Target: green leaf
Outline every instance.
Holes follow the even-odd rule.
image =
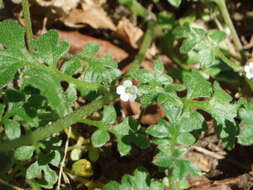
[[[172,157],[171,152],[166,152],[168,153],[163,152],[159,152],[155,157],[154,163],[156,163],[154,164],[162,168],[167,168],[172,166],[174,162],[175,159]]]
[[[168,137],[168,133],[169,133],[168,129],[168,125],[166,121],[164,120],[160,120],[157,125],[150,126],[146,131],[146,133],[158,138]]]
[[[40,70],[36,68],[37,69],[33,68],[35,69],[28,70],[23,74],[27,77],[23,84],[24,87],[30,85],[34,86],[40,90],[42,95],[46,97],[50,106],[55,109],[60,116],[63,116],[71,112],[71,108],[69,106],[66,101],[66,97],[64,95],[62,88],[60,84],[60,80],[49,72],[45,70]]]
[[[219,31],[207,31],[203,29],[192,27],[187,23],[174,29],[173,33],[176,39],[183,39],[182,46],[180,47],[180,51],[182,54],[186,54],[188,57],[187,63],[192,63],[194,64],[199,63],[202,68],[206,68],[211,66],[215,64],[218,60],[217,58],[221,56],[217,53],[220,48],[220,42],[222,42],[225,38],[224,33]]]
[[[181,133],[177,138],[177,142],[180,144],[184,145],[188,145],[189,146],[195,143],[196,140],[194,136],[190,133]]]
[[[50,164],[51,164],[56,167],[58,167],[60,165],[61,159],[62,158],[61,154],[59,150],[54,150],[52,151],[53,153],[53,157],[50,162]]]
[[[239,128],[234,119],[237,115],[238,105],[230,103],[232,101],[232,97],[223,90],[218,84],[219,83],[214,83],[214,94],[212,98],[209,102],[209,106],[207,107],[205,111],[209,112],[214,118],[216,120],[217,124],[216,130],[218,135],[223,141],[224,142],[226,147],[231,150],[234,146],[236,142],[236,138],[239,133]]]
[[[191,73],[185,72],[183,74],[183,81],[184,83],[187,87],[187,97],[192,98],[204,97],[208,97],[211,96],[212,89],[211,87],[211,83],[208,81],[196,71],[192,71]]]
[[[35,162],[31,165],[30,165],[26,171],[26,178],[29,179],[33,179],[40,176],[41,174],[41,167],[39,166],[37,161]]]
[[[21,133],[20,125],[17,121],[13,120],[7,120],[2,124],[4,124],[5,132],[6,136],[10,139],[13,140],[11,139],[15,139],[19,137],[20,137]]]
[[[5,50],[0,50],[0,88],[4,87],[6,85],[11,81],[13,80],[16,73],[18,69],[23,67],[27,62],[27,57],[29,57],[29,55],[26,50],[21,50],[13,49],[7,50],[3,49]]]
[[[56,66],[57,61],[61,58],[61,56],[67,52],[69,48],[69,44],[66,42],[58,42],[59,35],[58,34],[55,30],[50,30],[50,31],[40,36],[40,38],[32,41],[32,46],[35,50],[33,52],[34,56],[36,57],[38,61],[42,63],[46,63],[53,66]]]
[[[117,69],[117,65],[116,63],[111,56],[105,56],[98,59],[85,59],[89,64],[88,69],[87,69],[83,78],[85,81],[90,82],[95,82],[105,84],[111,84],[115,79],[121,75],[121,71]]]
[[[100,155],[99,149],[93,148],[91,149],[89,149],[88,156],[89,160],[92,160],[90,161],[95,162],[99,159]]]
[[[71,76],[75,74],[80,71],[81,71],[82,67],[81,62],[80,64],[80,59],[74,58],[70,60],[66,62],[65,61],[61,68],[61,71],[66,74]]]
[[[112,124],[110,123],[112,123],[116,120],[117,116],[116,111],[113,105],[108,105],[110,106],[105,106],[104,109],[102,121],[106,123]]]
[[[109,133],[102,129],[99,129],[93,133],[91,137],[92,145],[95,147],[100,147],[107,143],[110,139],[110,137]]]
[[[237,110],[238,106],[235,104],[231,104],[230,102],[232,101],[232,97],[228,94],[220,87],[218,83],[215,83],[214,86],[214,95],[210,101],[209,100],[210,106],[210,112],[212,115],[216,120],[219,123],[225,124],[226,120],[231,122],[234,123],[234,119],[237,115]]]
[[[134,173],[134,176],[126,175],[123,176],[120,185],[118,182],[114,181],[112,181],[104,186],[104,189],[107,190],[130,190],[160,190],[164,188],[164,186],[162,182],[158,180],[154,179],[151,180],[149,175],[146,169],[141,167],[139,168],[137,168]]]
[[[83,51],[79,54],[82,56],[84,56],[95,57],[99,51],[100,48],[98,44],[94,43],[89,43],[85,45]]]
[[[167,118],[172,122],[176,122],[179,118],[181,114],[183,108],[183,104],[181,100],[175,95],[171,94],[167,94],[169,95],[165,95],[158,97],[158,102],[162,103],[164,107],[164,111]]]
[[[111,131],[116,137],[116,141],[117,139],[119,153],[122,155],[125,155],[129,153],[131,149],[131,145],[134,144],[139,147],[142,148],[143,148],[148,146],[148,142],[144,133],[139,130],[138,124],[136,121],[129,117],[127,117],[118,125],[114,126],[110,129],[110,133]]]
[[[10,20],[6,20],[0,23],[0,44],[4,45],[7,48],[23,48],[25,47],[24,36],[25,30],[18,24],[14,21]]]
[[[160,27],[161,28],[165,30],[170,30],[174,27],[175,23],[175,19],[176,21],[174,14],[167,12],[162,12],[158,14],[157,18],[157,22]]]
[[[219,43],[225,40],[226,38],[226,33],[222,31],[214,30],[211,31],[210,30],[208,34],[211,39],[212,40],[217,43]]]
[[[55,171],[50,168],[49,166],[45,166],[44,168],[43,166],[44,176],[45,180],[47,181],[49,186],[50,186],[54,185],[57,181],[58,177]]]
[[[154,61],[153,66],[155,72],[158,73],[163,73],[164,71],[164,66],[162,62],[158,61]]]
[[[190,174],[194,176],[200,176],[201,174],[200,170],[190,161],[188,160],[178,159],[176,160],[175,161],[175,166],[177,166],[173,168],[173,172],[172,175],[177,179],[181,179],[185,177],[186,177],[187,174]]]
[[[118,144],[117,145],[118,150],[121,156],[127,155],[131,150],[131,145],[127,144],[129,143],[123,142],[122,138],[118,138],[117,141]]]
[[[182,0],[168,0],[169,3],[173,6],[177,8],[180,6]]]
[[[253,128],[249,127],[246,128],[241,130],[239,135],[238,138],[238,142],[243,145],[252,145],[253,143]]]
[[[120,184],[119,183],[115,181],[111,181],[111,182],[107,184],[104,186],[104,190],[117,190],[115,189],[120,190]]]
[[[180,127],[180,131],[185,132],[189,132],[194,130],[201,129],[205,120],[204,119],[202,115],[196,111],[195,111],[191,109],[190,110],[183,113],[180,119],[178,124]]]
[[[153,79],[154,81],[154,77],[152,73],[151,73],[147,70],[143,69],[139,69],[131,73],[131,77],[136,80],[138,80],[142,83],[150,83]]]
[[[18,148],[15,151],[14,155],[17,160],[19,160],[23,161],[28,160],[32,157],[34,149],[34,147],[32,146],[22,146]]]
[[[249,127],[253,127],[253,103],[251,102],[247,102],[247,104],[239,110],[239,114],[241,121],[240,125]]]

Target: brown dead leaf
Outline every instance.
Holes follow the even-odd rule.
[[[51,6],[62,9],[65,13],[68,13],[71,9],[76,8],[80,0],[50,0],[52,1],[44,0],[36,0],[39,5],[42,6]]]
[[[87,24],[96,29],[100,28],[105,29],[109,29],[113,31],[117,30],[115,26],[104,10],[100,7],[96,5],[92,4],[86,4],[82,3],[81,5],[82,9],[72,9],[69,14],[62,18],[62,22],[63,21],[65,25],[76,28],[80,28],[86,25]]]
[[[138,48],[138,42],[143,35],[143,31],[128,20],[129,19],[124,18],[123,19],[119,21],[116,32],[119,37],[130,44],[133,48]]]
[[[58,32],[60,36],[60,40],[66,41],[70,43],[71,47],[69,52],[74,54],[82,50],[85,45],[89,43],[96,43],[100,46],[100,50],[98,53],[98,57],[100,57],[104,55],[110,55],[118,62],[119,62],[128,57],[128,53],[107,41],[99,39],[82,34],[78,33],[80,32],[75,32],[71,31],[71,32],[62,31],[58,30],[57,32]]]

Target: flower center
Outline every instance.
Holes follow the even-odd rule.
[[[125,92],[130,94],[134,94],[135,92],[134,88],[131,87],[127,87],[125,90]]]

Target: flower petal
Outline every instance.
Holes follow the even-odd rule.
[[[248,65],[247,65],[245,67],[244,65],[244,70],[247,74],[250,70],[250,66]]]
[[[120,95],[121,94],[125,93],[125,87],[121,85],[116,88],[116,93]]]
[[[246,75],[246,76],[248,79],[252,79],[253,77],[253,73],[251,73],[247,72]]]
[[[125,102],[127,102],[129,99],[129,95],[126,93],[124,93],[120,95],[120,99]]]
[[[132,86],[133,91],[136,95],[138,91],[138,88],[135,86]]]
[[[129,97],[129,101],[133,101],[137,98],[136,94],[129,94],[128,99]]]
[[[123,82],[123,86],[126,87],[131,87],[133,85],[131,80],[126,80]]]

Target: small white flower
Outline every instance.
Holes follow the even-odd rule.
[[[248,64],[244,66],[244,70],[246,73],[246,77],[249,79],[253,79],[253,62],[249,62]]]
[[[130,101],[134,101],[137,97],[137,87],[132,84],[132,81],[128,80],[124,81],[122,85],[118,86],[116,90],[116,93],[120,95],[120,99],[125,102]]]

